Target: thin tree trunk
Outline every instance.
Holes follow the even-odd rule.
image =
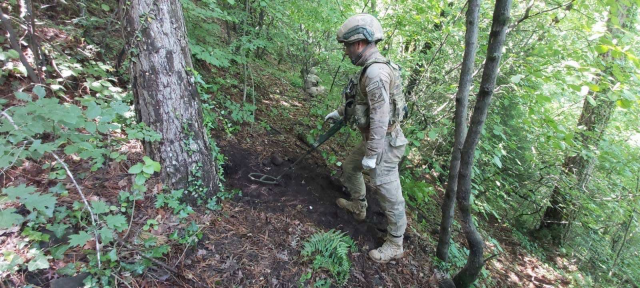
[[[461,150],[465,139],[467,127],[466,122],[469,90],[472,84],[472,76],[476,52],[478,29],[478,17],[480,0],[469,0],[469,4],[466,15],[465,49],[463,59],[462,66],[456,98],[454,146],[450,162],[450,166],[448,178],[448,183],[442,207],[442,218],[436,255],[442,262],[447,262],[451,233],[451,226],[454,216],[454,206],[456,197],[458,176],[460,165]]]
[[[467,262],[460,272],[453,279],[457,288],[469,287],[477,278],[484,264],[483,253],[484,243],[473,222],[473,218],[471,214],[470,196],[471,188],[471,174],[476,146],[480,137],[494,90],[508,23],[510,18],[511,0],[497,0],[495,6],[487,53],[487,57],[477,99],[472,116],[469,130],[462,149],[457,192],[457,200],[462,220],[462,227],[466,237],[470,251]],[[448,185],[455,185],[455,182]]]
[[[629,219],[625,233],[621,244],[616,255],[616,257],[612,265],[609,275],[611,277],[615,269],[615,267],[619,259],[622,250],[626,242],[630,228],[631,225],[633,221],[634,216],[636,209],[634,208],[629,218]]]
[[[609,99],[610,88],[599,92],[594,92],[593,96],[586,95],[577,127],[581,130],[577,133],[583,150],[587,150],[598,149],[599,143],[606,129],[615,110],[615,103]],[[563,190],[557,183],[552,191],[550,205],[546,209],[540,224],[538,230],[545,230],[549,233],[555,244],[561,245],[563,232],[568,226],[567,218],[570,214],[568,209],[574,206],[570,195]],[[585,157],[580,154],[565,157],[563,165],[563,175],[566,177],[576,177],[576,189],[580,191],[584,191],[584,187],[589,183],[590,176],[595,164],[594,159]],[[603,72],[610,74],[612,69],[609,66],[613,64],[615,60],[610,51],[602,55],[603,62],[607,63],[607,68]],[[621,27],[623,26],[626,18],[627,7],[619,5],[617,17]],[[607,23],[608,31],[614,36],[624,33],[615,28],[610,17]]]
[[[161,142],[144,142],[144,148],[151,158],[162,163],[161,180],[171,189],[185,189],[188,200],[193,203],[195,199],[207,199],[217,193],[219,181],[207,133],[204,126],[199,96],[192,78],[186,71],[192,68],[191,53],[188,46],[185,24],[180,1],[164,0],[132,0],[126,16],[126,34],[130,40],[132,48],[138,51],[132,58],[131,65],[132,85],[137,113],[140,120],[162,135]]]
[[[11,48],[18,52],[20,60],[27,72],[28,77],[35,83],[40,83],[40,79],[35,72],[24,55],[17,39],[14,31],[12,27],[11,21],[4,13],[0,7],[0,19],[5,29],[8,33],[11,46]]]

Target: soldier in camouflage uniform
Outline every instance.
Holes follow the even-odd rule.
[[[316,68],[311,68],[308,75],[305,78],[304,84],[305,92],[306,92],[313,97],[314,97],[325,92],[325,88],[319,84],[321,80],[320,77],[317,76],[317,72]]]
[[[346,104],[326,116],[324,120],[344,118],[350,123],[359,128],[364,140],[350,153],[343,166],[342,180],[351,195],[351,200],[337,199],[338,206],[352,213],[357,220],[364,220],[367,206],[365,185],[362,172],[367,169],[378,192],[377,196],[383,208],[388,220],[386,241],[382,246],[369,252],[370,259],[382,263],[403,257],[403,237],[407,224],[404,200],[399,179],[398,164],[405,151],[407,141],[400,127],[400,122],[404,115],[405,105],[399,68],[381,55],[375,44],[384,38],[382,28],[376,17],[366,14],[359,14],[348,18],[337,33],[337,41],[344,44],[345,53],[351,60],[352,64],[363,67],[357,77],[350,82],[352,88],[345,90]]]

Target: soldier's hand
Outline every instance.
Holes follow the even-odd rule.
[[[335,120],[339,120],[340,118],[340,116],[337,110],[334,110],[334,111],[325,116],[325,121],[329,120],[330,119]]]
[[[374,169],[376,166],[377,155],[372,155],[374,156],[365,156],[362,161],[362,165],[365,170],[370,169]]]

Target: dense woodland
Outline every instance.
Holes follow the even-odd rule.
[[[0,287],[564,287],[638,287],[640,283],[640,95],[640,0],[421,1],[164,0],[98,1],[70,0],[9,0],[1,2],[0,67]],[[386,36],[378,45],[381,53],[402,67],[409,117],[401,126],[409,142],[400,170],[409,221],[405,258],[386,264],[370,263],[365,253],[380,243],[380,208],[373,204],[366,222],[360,224],[334,207],[334,199],[345,195],[340,183],[341,165],[349,150],[362,140],[356,130],[344,128],[292,170],[287,170],[330,126],[323,118],[343,102],[342,88],[359,68],[345,60],[342,45],[336,42],[336,31],[349,16],[366,12],[379,18]],[[262,184],[247,177],[253,172],[285,176],[279,185]],[[324,89],[319,93],[306,93],[305,80],[313,69]]]

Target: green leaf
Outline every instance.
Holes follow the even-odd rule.
[[[431,130],[430,132],[429,130],[428,137],[429,139],[434,140],[435,140],[437,136],[437,132],[435,130]]]
[[[149,165],[144,165],[143,167],[143,171],[148,174],[152,174],[154,173],[154,169],[153,166]]]
[[[70,247],[84,246],[92,237],[86,231],[82,231],[78,234],[68,236],[70,237],[69,243]]]
[[[76,267],[75,263],[70,263],[65,266],[61,268],[56,270],[56,273],[61,275],[72,276],[75,274],[76,274]]]
[[[62,238],[66,231],[70,226],[62,223],[56,223],[52,224],[49,224],[45,227],[48,229],[52,231],[57,238]]]
[[[14,59],[19,59],[19,54],[16,50],[12,49],[11,49],[6,52],[9,57],[9,58]]]
[[[596,52],[600,53],[598,54],[603,54],[607,52],[609,49],[609,47],[604,45],[597,45],[595,48]]]
[[[31,102],[32,100],[31,96],[29,94],[19,91],[18,91],[14,93],[15,97],[20,100],[28,102]]]
[[[593,106],[597,106],[597,104],[595,100],[589,95],[587,95],[586,98],[589,103]]]
[[[44,98],[46,94],[46,92],[42,85],[37,85],[33,88],[32,92],[36,94],[39,98]]]
[[[50,249],[51,255],[54,258],[52,259],[60,260],[64,258],[64,253],[69,249],[70,245],[58,245],[60,246],[51,247]]]
[[[129,168],[128,173],[133,174],[137,174],[141,172],[142,172],[143,168],[143,164],[141,163],[137,163],[137,164]]]
[[[134,181],[136,185],[143,185],[148,177],[143,174],[145,173],[139,173],[141,174],[137,174]]]
[[[91,84],[90,82],[89,88],[94,91],[99,92],[103,90],[103,86],[98,82],[92,82]]]
[[[104,11],[109,11],[110,9],[110,7],[108,5],[104,4],[102,4],[101,7]]]
[[[62,183],[58,183],[56,186],[49,188],[49,192],[56,194],[62,194],[66,192],[68,192],[65,187]]]
[[[116,249],[112,249],[107,255],[111,261],[117,261],[118,259],[117,253]]]
[[[94,102],[90,102],[87,106],[86,114],[87,118],[92,119],[94,119],[101,115],[102,110],[100,106],[99,106]]]
[[[594,84],[590,84],[586,85],[588,86],[590,90],[596,92],[600,91],[600,87],[598,85]]]
[[[28,271],[32,271],[40,269],[46,269],[50,267],[49,265],[48,258],[50,258],[51,257],[46,256],[39,251],[38,250],[35,256],[28,264]]]
[[[124,114],[130,110],[130,107],[126,104],[120,101],[110,102],[110,107],[113,108],[115,113],[120,114]]]
[[[510,78],[510,81],[513,83],[519,83],[524,76],[525,75],[515,75]]]
[[[89,133],[94,134],[96,131],[97,126],[94,122],[88,121],[90,122],[86,122],[85,127],[85,128]]]
[[[108,227],[109,227],[116,230],[116,231],[120,232],[126,229],[127,227],[126,219],[123,215],[119,214],[117,215],[109,215],[105,217],[104,218]]]
[[[26,208],[32,211],[37,210],[44,213],[49,217],[52,217],[56,202],[57,202],[57,198],[49,194],[42,195],[35,192],[35,188],[30,186],[28,188],[24,183],[18,186],[5,188],[1,191],[6,194],[10,200],[14,201],[18,201],[24,204]]]
[[[98,230],[98,232],[100,236],[102,244],[104,244],[112,242],[114,238],[113,235],[114,231],[112,229],[105,227],[101,228],[103,229]]]
[[[617,106],[624,109],[628,109],[632,107],[633,103],[633,102],[626,99],[619,99],[621,100],[617,100],[616,103]]]
[[[14,208],[9,208],[4,210],[0,210],[0,229],[7,229],[20,224],[24,221],[24,219],[21,215],[14,213],[17,210]]]
[[[100,200],[96,201],[91,201],[92,211],[97,214],[101,214],[109,212],[109,205],[108,205],[103,201]]]
[[[498,156],[494,156],[492,160],[492,162],[496,164],[499,168],[502,168],[502,164]]]
[[[159,162],[155,162],[155,161],[151,164],[150,164],[153,169],[153,171],[158,172],[160,172],[161,168],[161,166]],[[151,172],[150,174],[152,174]]]
[[[55,208],[55,204],[57,203],[57,198],[49,194],[42,195],[38,193],[33,193],[35,194],[30,194],[22,196],[20,201],[25,205],[27,209],[34,211],[35,210],[42,212],[49,217],[53,217],[53,213]]]

